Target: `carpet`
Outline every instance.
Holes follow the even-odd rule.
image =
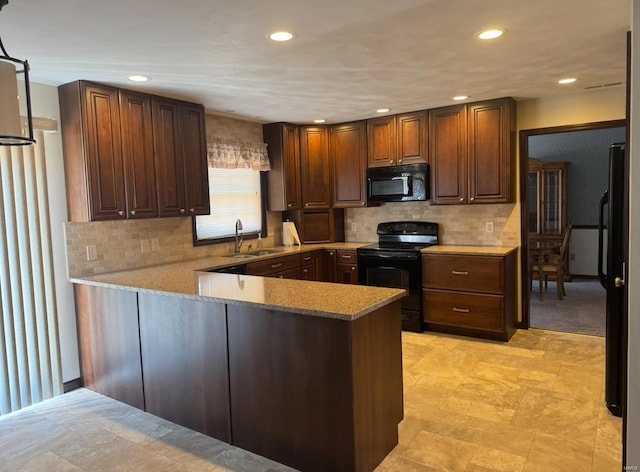
[[[555,282],[549,282],[547,291],[543,291],[543,299],[539,300],[538,283],[534,280],[533,292],[530,293],[530,327],[563,332],[600,336],[605,337],[606,305],[606,292],[597,279],[575,279],[571,282],[565,282],[565,288],[567,295],[562,300],[558,300]]]

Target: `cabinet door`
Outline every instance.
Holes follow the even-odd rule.
[[[83,84],[84,94],[84,102],[86,158],[90,212],[90,221],[117,219],[124,218],[126,208],[123,164],[121,140],[118,89],[111,87],[94,84]]]
[[[272,123],[263,125],[264,142],[268,144],[267,150],[271,165],[271,170],[267,173],[268,185],[268,210],[273,211],[301,210],[301,198],[300,177],[301,179],[299,136],[298,127],[285,123]]]
[[[353,263],[337,263],[337,282],[345,284],[358,284],[358,275],[357,264]]]
[[[397,165],[408,164],[424,163],[428,162],[427,138],[428,122],[427,113],[423,111],[396,116],[397,130]]]
[[[367,154],[366,129],[364,121],[350,123],[333,126],[330,131],[329,148],[332,166],[333,184],[333,208],[360,207],[366,205],[366,184]]]
[[[387,116],[378,118],[367,120],[367,129],[368,145],[367,149],[368,155],[368,167],[378,167],[395,165],[397,158],[396,154],[397,150],[396,143],[396,123],[395,116]]]
[[[331,179],[330,164],[328,158],[327,130],[323,127],[302,127],[300,130],[300,150],[302,174],[301,186],[302,188],[302,198],[304,209],[329,209],[331,205]]]
[[[469,203],[507,203],[511,201],[514,160],[515,115],[513,111],[514,103],[511,98],[502,99],[476,103],[468,105],[468,165]]]
[[[431,182],[431,204],[455,204],[466,203],[467,196],[466,191],[467,182],[466,153],[466,105],[457,105],[435,109],[429,111],[429,155]]]
[[[208,177],[208,169],[206,143],[206,129],[204,108],[199,105],[183,103],[181,107],[181,116],[183,151],[186,199],[186,204],[189,216],[210,214],[210,203]]]
[[[330,249],[325,249],[323,254],[324,258],[324,264],[325,268],[324,273],[324,281],[337,283],[337,251]]]
[[[126,200],[127,218],[149,218],[158,216],[153,145],[151,99],[149,95],[127,90],[120,90],[120,117],[122,133],[122,147],[126,194]]]
[[[181,140],[180,111],[179,103],[173,100],[163,99],[154,96],[152,100],[153,110],[153,130],[156,172],[157,173],[158,209],[160,217],[186,216],[186,207],[184,169]]]

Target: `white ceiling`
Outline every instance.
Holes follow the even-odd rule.
[[[282,121],[305,124],[319,117],[330,123],[373,117],[377,108],[388,107],[391,114],[452,104],[453,95],[466,94],[473,101],[510,95],[520,100],[582,91],[586,88],[625,81],[626,32],[631,26],[631,0],[326,0],[315,2],[298,0],[12,0],[0,11],[0,34],[10,56],[30,60],[32,82],[57,85],[82,78],[204,103],[207,110],[263,122]],[[499,40],[481,43],[474,34],[492,25],[506,28],[509,32]],[[290,43],[273,43],[264,37],[275,29],[292,29],[300,36]],[[151,76],[151,81],[138,86],[126,79],[133,73]],[[566,75],[580,78],[576,85],[560,86],[555,82]]]

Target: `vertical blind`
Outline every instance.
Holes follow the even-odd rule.
[[[62,393],[62,379],[53,270],[53,265],[43,131],[38,131],[36,137],[37,145],[25,147],[0,147],[0,388],[0,416]]]

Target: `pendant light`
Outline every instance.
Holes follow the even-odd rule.
[[[18,146],[34,144],[30,92],[28,72],[29,68],[28,61],[14,58],[9,56],[0,38],[0,80],[0,145],[7,146]],[[21,123],[18,86],[18,75],[23,75],[27,120],[25,124]],[[0,10],[7,4],[9,0],[0,0]]]

